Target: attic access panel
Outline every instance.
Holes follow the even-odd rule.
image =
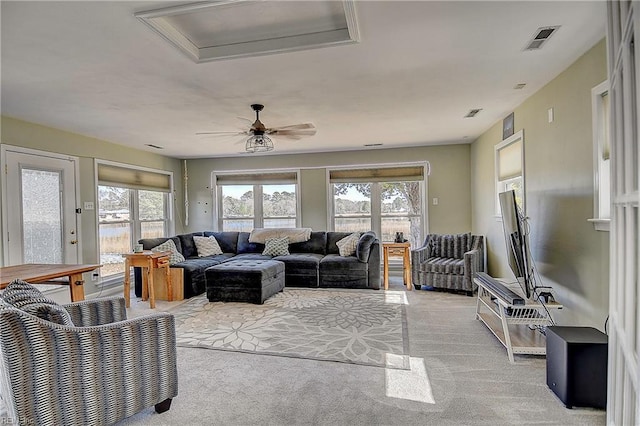
[[[138,12],[134,16],[152,28],[197,63],[225,59],[270,54],[359,42],[359,37],[353,1],[250,1],[240,0],[196,3]]]

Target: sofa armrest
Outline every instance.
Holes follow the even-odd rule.
[[[365,232],[360,238],[356,247],[356,256],[359,261],[365,263],[369,262],[370,253],[373,245],[377,240],[375,233],[371,232]]]
[[[424,246],[416,249],[411,250],[410,255],[411,253],[411,264],[416,266],[426,261],[430,256],[430,248],[429,244]]]
[[[84,327],[102,325],[122,321],[127,319],[126,315],[125,302],[124,298],[120,296],[114,296],[114,297],[94,299],[67,304],[62,306],[70,313],[74,325]]]
[[[472,280],[475,276],[477,272],[482,271],[482,262],[481,253],[479,249],[475,249],[469,251],[464,254],[464,272],[465,278]]]
[[[92,419],[103,419],[108,423],[113,423],[177,395],[177,376],[175,322],[173,315],[164,313],[93,327],[68,327],[49,322],[15,309],[0,309],[0,341],[2,374],[9,383],[3,390],[10,393],[3,394],[10,418],[27,419],[34,424],[90,424]]]

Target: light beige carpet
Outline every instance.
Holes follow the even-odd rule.
[[[408,344],[404,298],[389,298],[389,292],[362,290],[287,289],[268,299],[264,304],[209,302],[205,295],[197,296],[171,310],[176,319],[177,345],[184,347],[194,347],[342,362],[375,366],[408,369]],[[388,357],[389,353],[400,357]],[[387,360],[394,359],[394,365]]]

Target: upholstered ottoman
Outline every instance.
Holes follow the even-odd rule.
[[[261,304],[269,297],[284,289],[285,283],[285,267],[283,262],[272,260],[250,259],[239,259],[228,261],[205,269],[207,297],[209,301],[242,302]]]

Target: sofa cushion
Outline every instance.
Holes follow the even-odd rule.
[[[74,326],[70,314],[61,306],[54,301],[45,297],[37,288],[22,280],[16,279],[7,286],[0,297],[2,298],[5,303],[44,320],[67,326]]]
[[[265,248],[262,253],[263,255],[278,256],[284,256],[289,254],[288,246],[289,246],[289,237],[281,237],[279,238],[271,238],[267,239],[265,244]]]
[[[293,274],[316,275],[319,268],[319,264],[323,256],[318,254],[310,253],[298,253],[296,254],[292,254],[274,257],[273,260],[277,260],[283,262],[285,265],[285,271],[287,275]]]
[[[356,251],[355,254],[359,261],[364,262],[368,261],[371,248],[372,245],[376,239],[375,232],[370,231],[361,235],[356,247]]]
[[[260,243],[253,243],[249,242],[249,232],[240,232],[238,236],[237,254],[248,253],[263,253],[265,245]]]
[[[197,248],[194,240],[194,236],[201,236],[204,234],[201,232],[194,232],[196,233],[182,234],[177,236],[180,240],[181,245],[181,249],[180,251],[185,258],[188,258],[197,255]]]
[[[326,247],[327,243],[326,236],[327,233],[323,231],[316,232],[312,232],[309,240],[304,242],[296,243],[291,243],[289,246],[289,253],[312,253],[317,254],[324,255],[326,251]]]
[[[453,274],[464,275],[464,259],[434,257],[428,259],[420,265],[420,270],[424,272],[436,273],[449,274]]]
[[[223,253],[237,253],[237,249],[238,239],[239,232],[232,231],[226,232],[217,232],[205,231],[204,234],[205,237],[211,236],[215,237]]]
[[[230,258],[228,255],[217,255],[219,256],[204,257],[200,258],[196,257],[189,258],[189,259],[171,266],[174,267],[183,268],[184,293],[184,297],[187,298],[203,293],[206,288],[204,271],[208,268],[219,264]]]
[[[326,256],[320,261],[319,268],[319,287],[326,287],[357,288],[364,288],[368,286],[368,264],[361,262],[354,256],[344,257],[337,254],[331,254]]]
[[[223,254],[223,252],[214,236],[202,237],[204,236],[194,236],[193,238],[197,249],[197,253],[198,257],[202,257]]]
[[[356,250],[361,234],[362,233],[356,232],[336,242],[338,249],[340,255],[344,257],[355,255]]]
[[[460,259],[464,259],[464,253],[470,250],[472,238],[470,233],[465,233],[461,234],[445,234],[434,237],[431,241],[432,248],[430,252],[433,257],[451,258]]]
[[[178,251],[174,242],[172,239],[169,239],[163,243],[156,246],[151,249],[152,252],[159,252],[170,251],[169,261],[170,265],[176,264],[185,260],[185,257]]]
[[[232,260],[241,259],[248,260],[246,259],[259,260],[270,260],[274,257],[269,255],[264,255],[261,253],[240,253],[242,254],[238,254],[231,258]]]
[[[336,244],[338,241],[352,234],[348,232],[326,232],[326,249],[325,254],[339,254],[339,250]]]

